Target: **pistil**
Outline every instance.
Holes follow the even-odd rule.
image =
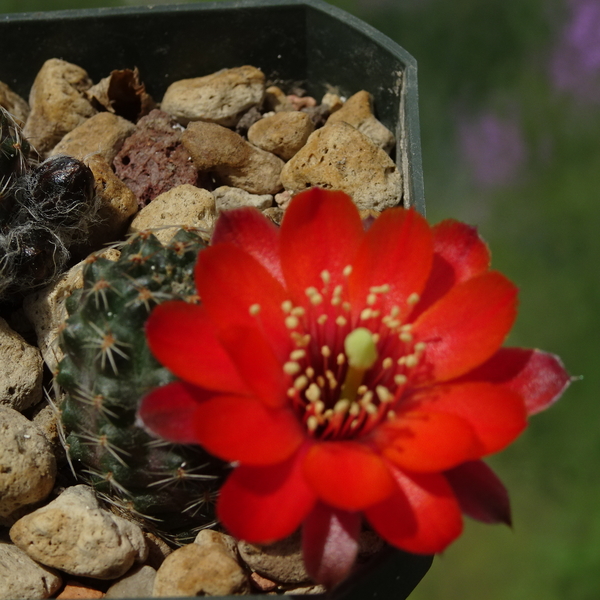
[[[355,329],[345,337],[344,346],[348,364],[346,376],[341,390],[340,399],[346,399],[352,404],[355,400],[358,394],[358,390],[362,383],[366,371],[374,365],[378,357],[375,341],[370,330],[360,327]]]

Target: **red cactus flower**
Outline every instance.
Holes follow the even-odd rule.
[[[139,415],[150,430],[172,441],[201,444],[210,452],[236,465],[220,492],[217,509],[220,520],[233,535],[253,543],[268,543],[288,536],[302,525],[305,563],[315,581],[332,586],[345,577],[353,565],[363,518],[391,545],[415,553],[439,553],[462,532],[462,513],[487,522],[510,522],[509,498],[501,482],[480,459],[507,446],[525,429],[527,416],[548,407],[568,385],[569,378],[557,357],[535,350],[500,348],[516,316],[517,288],[500,273],[489,269],[489,251],[472,227],[450,220],[431,228],[417,212],[400,208],[385,211],[366,231],[355,205],[346,194],[313,188],[293,198],[279,229],[252,208],[225,212],[218,221],[212,245],[199,255],[195,275],[201,305],[169,301],[155,308],[147,324],[147,339],[155,357],[181,379],[145,397]]]

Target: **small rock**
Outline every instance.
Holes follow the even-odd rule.
[[[160,195],[138,213],[131,223],[128,233],[133,233],[147,229],[151,229],[156,237],[163,243],[167,243],[183,225],[203,229],[209,232],[213,229],[216,217],[215,210],[215,200],[210,191],[187,184],[176,187]]]
[[[345,121],[325,126],[311,134],[306,144],[284,167],[281,173],[281,181],[286,189],[296,193],[312,186],[320,186],[324,188],[342,190],[351,196],[359,209],[371,209],[380,210],[399,205],[402,197],[402,177],[395,164],[387,154],[367,137]]]
[[[227,551],[233,559],[237,559],[238,555],[237,546],[237,541],[232,536],[207,528],[200,531],[195,538],[194,543],[206,549],[214,547],[218,547]]]
[[[256,572],[251,572],[250,577],[253,586],[263,593],[266,592],[272,592],[278,588],[278,584],[275,582],[263,577]]]
[[[293,196],[291,192],[285,189],[284,191],[274,196],[275,201],[277,205],[283,209],[286,209]]]
[[[250,66],[244,66],[235,68],[222,70],[207,76],[177,81],[170,85],[163,98],[161,108],[170,114],[181,123],[185,125],[190,121],[195,121],[199,120],[216,123],[225,126],[235,126],[241,114],[252,106],[261,103],[264,94],[265,78],[263,73],[257,68]]]
[[[78,485],[66,489],[60,496],[47,505],[19,519],[11,528],[10,535],[13,542],[35,560],[45,565],[59,569],[69,574],[100,579],[115,579],[126,573],[135,562],[143,562],[147,556],[148,550],[142,531],[138,526],[101,508],[92,489],[84,485]]]
[[[238,542],[238,549],[241,557],[250,569],[270,580],[283,584],[312,584],[311,580],[307,573],[303,562],[300,533],[298,532],[289,537],[267,546],[261,546],[250,544],[244,541]]]
[[[305,595],[324,594],[327,592],[327,588],[322,585],[312,585],[308,586],[304,586],[287,590],[283,593],[286,595]]]
[[[273,203],[273,196],[268,194],[258,195],[249,193],[241,189],[227,186],[222,186],[215,189],[213,193],[216,205],[216,209],[218,213],[222,211],[247,206],[251,206],[259,209],[263,209],[271,207]]]
[[[54,58],[46,61],[36,76],[30,92],[29,101],[31,111],[25,124],[24,131],[25,136],[44,157],[62,138],[66,134],[97,112],[85,97],[84,92],[92,86],[92,82],[85,70],[78,66],[59,59]]]
[[[292,111],[294,108],[284,92],[277,86],[270,86],[265,90],[264,105],[266,110],[278,112],[283,111]]]
[[[177,549],[167,557],[157,572],[153,592],[153,597],[176,596],[226,596],[234,594],[248,594],[251,586],[243,569],[231,556],[227,550],[217,545],[206,547],[193,543]]]
[[[296,94],[288,94],[287,98],[291,105],[294,110],[299,111],[305,108],[314,107],[317,105],[315,98],[308,96],[300,96]]]
[[[384,126],[381,122],[377,120],[372,111],[372,104],[373,100],[370,93],[364,90],[358,92],[352,96],[345,102],[343,106],[328,118],[327,124],[337,123],[341,121],[348,123],[365,135],[376,145],[381,148],[387,153],[391,151],[395,143],[395,138],[391,131]]]
[[[135,132],[127,138],[113,162],[116,174],[136,195],[140,206],[144,206],[160,194],[182,184],[195,184],[198,178],[197,171],[188,153],[181,143],[182,129],[166,112],[155,109],[146,116],[140,119]]]
[[[156,576],[156,570],[147,564],[140,567],[134,568],[130,571],[121,579],[110,587],[107,591],[104,597],[109,598],[129,599],[130,598],[151,598]]]
[[[64,588],[58,596],[56,596],[57,600],[94,600],[105,597],[102,591],[87,586],[78,582],[71,581],[66,584]]]
[[[51,156],[65,154],[83,160],[92,155],[100,155],[107,163],[111,164],[127,137],[135,131],[135,125],[127,120],[108,112],[101,112],[91,117],[66,134],[50,153]]]
[[[18,412],[8,407],[0,406],[0,522],[10,523],[9,516],[20,508],[45,499],[51,493],[56,477],[56,461],[49,442],[40,430],[30,421]]]
[[[84,263],[78,263],[51,285],[26,297],[23,304],[24,312],[34,327],[37,337],[40,350],[44,361],[53,374],[57,371],[58,363],[63,359],[63,354],[58,345],[58,339],[61,327],[67,316],[65,305],[66,300],[74,290],[83,287],[82,268]]]
[[[241,167],[248,161],[251,151],[251,147],[242,136],[227,128],[214,123],[194,122],[189,124],[182,136],[182,142],[189,153],[196,168],[200,171],[212,171],[216,166],[233,167]]]
[[[330,92],[326,92],[321,101],[321,105],[326,105],[330,113],[333,113],[340,109],[344,105],[344,101],[337,94]]]
[[[91,155],[85,162],[92,172],[95,180],[95,189],[100,203],[97,215],[97,221],[90,226],[90,231],[86,246],[91,251],[99,249],[105,244],[122,238],[125,233],[131,216],[137,212],[139,207],[136,195],[116,176],[108,162],[100,155]]]
[[[0,106],[1,106],[11,113],[14,118],[24,124],[29,114],[29,107],[26,101],[17,94],[6,84],[0,81]]]
[[[36,563],[20,549],[4,540],[0,540],[0,600],[35,599],[46,599],[53,595],[62,585],[61,577],[52,570]]]
[[[290,111],[286,112],[279,112],[273,115],[265,117],[253,124],[248,131],[248,140],[256,146],[266,151],[273,153],[286,161],[292,158],[306,142],[309,136],[314,130],[314,126],[308,114],[297,111]]]
[[[42,398],[42,385],[43,363],[42,358],[38,349],[26,343],[22,337],[10,328],[4,319],[0,318],[0,363],[2,367],[0,371],[0,405],[8,406],[20,412],[39,402]]]
[[[189,125],[182,139],[186,148],[192,157],[195,165],[201,171],[212,171],[224,185],[240,188],[252,194],[273,194],[281,190],[280,175],[284,162],[275,155],[260,149],[247,142],[242,136],[220,125],[200,122]]]
[[[273,223],[279,226],[283,218],[284,210],[280,207],[273,207],[262,210],[263,215],[270,219]]]

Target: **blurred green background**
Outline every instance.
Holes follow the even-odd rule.
[[[511,448],[490,460],[512,494],[514,529],[467,523],[465,534],[439,558],[411,598],[418,600],[598,600],[600,596],[600,405],[600,233],[600,0],[338,0],[331,2],[377,27],[413,54],[418,60],[424,174],[428,217],[433,223],[450,216],[475,224],[492,248],[494,263],[520,286],[520,316],[509,343],[548,350],[560,354],[572,375],[583,376],[551,410],[534,418],[527,432]],[[134,0],[0,0],[0,12],[10,12],[145,4]]]

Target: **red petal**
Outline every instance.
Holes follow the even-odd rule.
[[[405,302],[412,293],[420,294],[423,290],[431,269],[433,254],[432,236],[430,228],[425,219],[415,211],[396,208],[384,211],[369,229],[354,261],[349,281],[352,305],[360,312],[364,306],[372,286],[390,285],[390,292],[380,295],[380,303],[376,307],[385,313],[396,305],[400,310],[398,318],[402,319],[413,308]]]
[[[207,397],[206,391],[188,386],[186,391],[198,404],[193,413],[193,425],[196,443],[202,445],[211,453],[227,461],[238,461],[252,465],[265,465],[277,463],[288,458],[300,445],[304,439],[304,431],[291,411],[269,409],[260,401],[252,397],[220,396]],[[170,400],[164,398],[165,405]]]
[[[416,409],[424,412],[447,413],[464,419],[472,428],[482,446],[480,456],[499,451],[513,441],[526,428],[526,412],[521,396],[505,387],[485,382],[474,382],[432,386],[416,393],[411,397],[409,410]]]
[[[480,461],[468,462],[444,473],[451,486],[463,512],[472,518],[487,523],[504,523],[511,526],[511,516],[510,503],[507,491],[502,483],[490,468],[484,463]]]
[[[189,387],[179,382],[175,382],[154,390],[142,399],[139,410],[138,415],[146,428],[156,435],[176,443],[195,444],[200,444],[196,429],[197,413],[201,400],[210,397],[211,393],[197,388],[197,394],[192,394]]]
[[[461,380],[478,381],[488,381],[501,384],[520,394],[524,400],[528,414],[532,415],[544,410],[558,400],[572,381],[558,356],[537,350],[518,348],[502,348],[486,362],[476,369],[462,377]]]
[[[411,411],[399,415],[395,420],[387,422],[378,427],[374,434],[374,440],[382,455],[398,467],[406,470],[420,472],[440,472],[472,459],[480,457],[483,449],[470,425],[463,419],[454,415],[441,413],[418,411]]]
[[[322,272],[327,271],[331,278],[330,284],[331,288],[343,282],[342,271],[347,265],[351,264],[364,233],[358,210],[348,195],[339,191],[329,191],[314,187],[295,196],[287,209],[281,225],[280,240],[282,267],[288,288],[292,293],[292,299],[296,304],[306,303],[305,289],[315,287],[320,290],[323,286]]]
[[[266,544],[290,536],[299,526],[313,507],[316,499],[314,494],[307,485],[302,474],[301,463],[302,452],[298,452],[284,462],[269,467],[257,467],[241,466],[235,469],[221,488],[217,506],[218,517],[232,535],[252,543]]]
[[[322,501],[335,507],[345,510],[359,510],[383,500],[394,490],[394,482],[385,463],[380,456],[363,444],[348,441],[315,443],[309,450],[304,461],[304,473],[308,482]]]
[[[435,474],[406,474],[394,468],[394,475],[397,485],[396,492],[387,500],[369,508],[365,512],[366,517],[379,535],[394,546],[406,551],[419,554],[431,554],[441,552],[462,532],[462,520],[459,506],[444,476]]]
[[[251,390],[252,394],[259,398],[269,407],[276,408],[283,406],[289,401],[286,394],[288,388],[289,376],[284,373],[282,365],[271,346],[256,328],[242,327],[231,327],[221,331],[220,338],[239,374],[246,384],[246,390]]]
[[[432,228],[433,236],[434,254],[433,265],[430,276],[418,307],[419,313],[446,294],[453,286],[485,272],[489,267],[491,258],[488,247],[478,235],[476,228],[454,220],[445,220]]]
[[[428,380],[444,381],[459,376],[479,365],[492,356],[499,348],[510,330],[516,316],[517,288],[500,273],[492,271],[468,280],[454,287],[440,300],[418,317],[413,326],[413,333],[416,339],[427,343],[424,359],[427,371],[424,375]]]
[[[262,331],[283,363],[287,359],[291,346],[291,341],[284,323],[284,317],[281,306],[287,295],[281,284],[249,254],[232,244],[219,244],[208,248],[199,254],[195,270],[195,276],[197,288],[206,310],[219,329],[231,326],[254,327]]]
[[[212,245],[223,243],[231,243],[243,249],[254,258],[274,277],[283,284],[283,278],[279,254],[279,229],[257,209],[250,207],[239,208],[239,209],[223,211],[217,220],[211,242]]]
[[[145,327],[148,344],[155,358],[180,378],[199,386],[226,392],[247,393],[248,387],[240,377],[234,365],[218,339],[216,330],[203,307],[178,301],[169,301],[155,307],[146,323]]]
[[[345,579],[350,572],[355,562],[359,547],[359,540],[361,525],[361,513],[353,513],[334,509],[318,502],[306,519],[303,526],[302,540],[304,564],[309,575],[315,582],[330,589]]]

